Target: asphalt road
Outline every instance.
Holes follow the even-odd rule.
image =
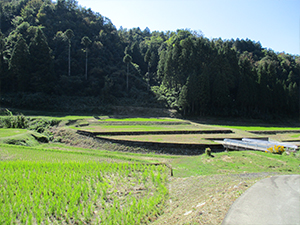
[[[280,176],[275,176],[261,180],[256,183],[235,201],[227,213],[221,225],[288,225],[300,225],[300,175],[282,175]]]

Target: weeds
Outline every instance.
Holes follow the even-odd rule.
[[[4,113],[5,115],[0,117],[0,128],[13,128],[26,129],[33,130],[39,133],[44,133],[42,134],[46,135],[50,140],[53,135],[48,129],[59,124],[61,120],[50,118],[51,119],[41,118],[35,118],[29,119],[31,118],[26,117],[22,114],[18,115],[13,115],[13,113],[7,109]]]
[[[212,156],[211,153],[211,149],[210,148],[206,148],[205,150],[205,154],[210,157]]]
[[[19,128],[24,129],[28,127],[28,120],[23,114],[14,116],[12,112],[7,109],[6,110],[6,115],[1,117],[0,118],[0,128]]]

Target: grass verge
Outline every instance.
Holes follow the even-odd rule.
[[[214,152],[213,157],[209,157],[204,154],[199,156],[188,156],[180,158],[174,159],[171,164],[174,170],[174,176],[179,177],[184,177],[204,175],[221,174],[231,174],[254,173],[270,172],[271,173],[294,174],[300,174],[300,160],[299,156],[279,155],[272,154],[263,152],[253,151],[233,151],[229,152],[215,153]]]
[[[19,135],[27,133],[27,130],[23,129],[5,129],[1,128],[0,131],[0,138],[5,138],[17,135]]]
[[[217,125],[213,125],[216,127],[222,127],[232,129],[237,129],[247,131],[283,131],[287,130],[288,131],[290,130],[295,131],[299,131],[300,133],[300,128],[298,127],[277,127],[253,126],[233,126]]]

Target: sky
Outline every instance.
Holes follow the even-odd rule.
[[[82,7],[91,8],[92,11],[100,13],[101,15],[110,19],[118,30],[121,26],[128,29],[139,27],[142,31],[147,27],[152,31],[175,31],[178,29],[189,29],[202,32],[205,37],[211,39],[215,38],[230,39],[249,39],[256,42],[260,42],[263,48],[271,49],[277,52],[283,52],[295,55],[300,55],[300,0],[77,0]]]

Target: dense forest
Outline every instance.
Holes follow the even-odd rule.
[[[228,116],[241,116],[259,118],[298,117],[299,110],[300,57],[284,53],[276,53],[272,50],[263,48],[260,43],[250,40],[235,40],[209,39],[198,33],[187,29],[174,31],[161,32],[148,30],[116,28],[110,19],[81,6],[74,0],[0,0],[0,57],[1,105],[32,109],[56,109],[60,107],[59,101],[72,101],[88,106],[90,100],[104,106],[108,104],[127,105],[163,106],[176,109],[186,116],[219,115]]]

